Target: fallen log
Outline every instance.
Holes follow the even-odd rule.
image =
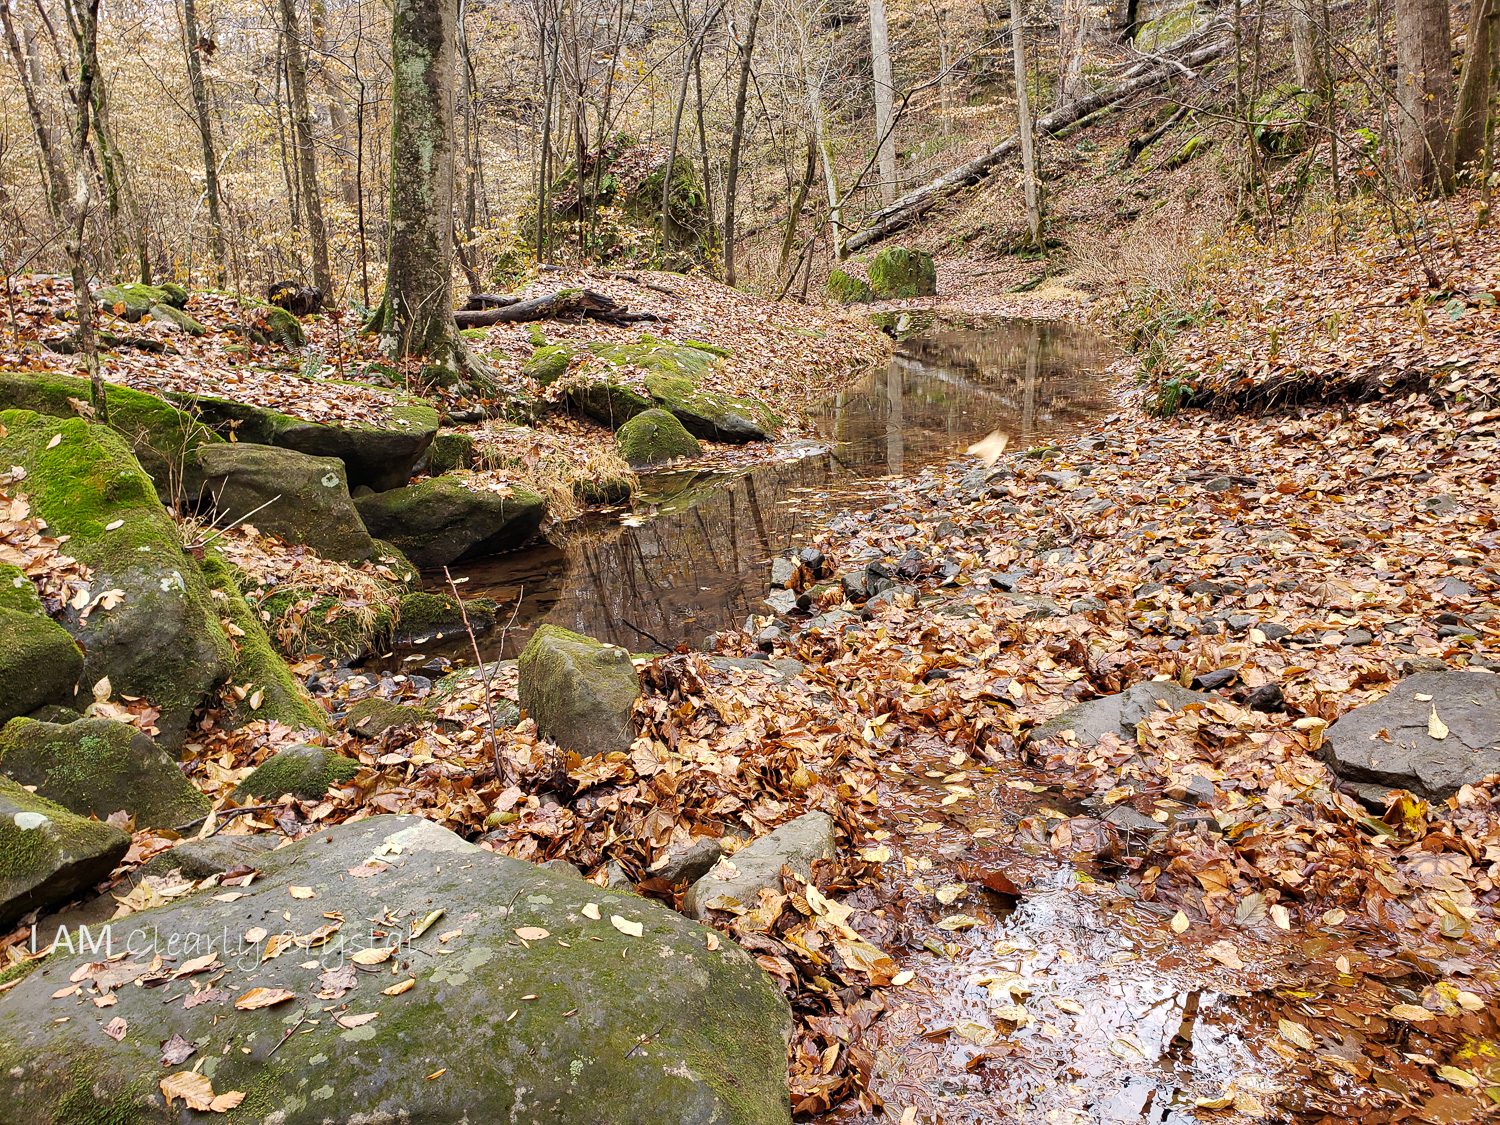
[[[952,170],[873,214],[868,225],[845,241],[847,250],[856,251],[883,239],[909,225],[950,194],[982,181],[1005,159],[1019,149],[1019,138],[1013,136],[971,161]],[[1212,61],[1227,53],[1232,46],[1232,40],[1220,39],[1192,50],[1180,57],[1166,60],[1112,87],[1041,117],[1035,122],[1038,135],[1052,135],[1092,113],[1164,84],[1188,70]]]
[[[614,325],[623,325],[660,319],[655,313],[633,312],[606,295],[589,289],[563,289],[550,294],[524,299],[504,298],[486,294],[476,294],[468,300],[471,306],[478,302],[479,308],[468,307],[455,313],[455,321],[459,328],[485,327],[502,323],[514,323],[548,319],[588,318]]]

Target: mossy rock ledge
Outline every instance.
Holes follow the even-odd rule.
[[[64,903],[107,877],[130,846],[130,836],[110,825],[78,816],[59,805],[31,793],[15,782],[0,776],[0,927],[8,931],[23,915]],[[27,1106],[24,1111],[13,1104],[0,1111],[0,1120],[19,1121],[34,1119],[36,1106]],[[0,1106],[5,1103],[5,1095],[0,1093]]]
[[[878,252],[871,261],[868,270],[870,287],[877,298],[884,299],[911,298],[936,295],[937,289],[935,262],[931,255],[922,251],[915,251],[900,247],[889,247]]]
[[[477,635],[487,631],[494,625],[498,608],[493,600],[483,598],[460,600],[449,594],[416,591],[402,596],[393,643],[399,646],[421,645],[453,635],[463,636],[469,628]]]
[[[653,374],[646,377],[647,391],[658,404],[677,418],[691,435],[706,440],[737,443],[768,440],[781,429],[781,421],[765,404],[750,396],[735,396],[704,390],[688,377]]]
[[[83,655],[66,630],[48,616],[32,582],[18,567],[0,563],[0,723],[50,705],[72,704],[84,664]]]
[[[484,557],[519,547],[536,532],[545,513],[545,503],[539,495],[515,486],[504,494],[479,485],[471,487],[456,473],[424,480],[408,486],[357,498],[354,503],[370,533],[395,545],[419,568],[441,567],[461,559]]]
[[[346,561],[366,560],[376,553],[376,546],[353,504],[342,460],[315,456],[271,446],[223,443],[204,447],[195,454],[197,474],[201,482],[198,505],[216,514],[220,526],[243,520],[288,542],[309,547],[324,558]]]
[[[355,1106],[364,1119],[386,1121],[544,1121],[560,1125],[592,1125],[599,1121],[648,1121],[662,1125],[787,1125],[790,1121],[785,1052],[792,1021],[784,999],[746,952],[660,905],[479,848],[420,818],[384,815],[333,827],[262,857],[262,876],[234,903],[197,895],[130,917],[131,933],[141,935],[111,974],[145,969],[171,938],[178,958],[186,948],[217,951],[227,970],[219,998],[193,1007],[163,1003],[159,988],[121,987],[111,1011],[127,1028],[119,1043],[111,1040],[87,995],[57,1002],[51,995],[96,953],[58,954],[0,997],[0,1120],[60,1124],[98,1118],[120,1125],[168,1120],[159,1089],[161,1043],[179,1034],[213,1061],[212,1089],[246,1093],[232,1120],[304,1125],[346,1118]],[[449,920],[401,943],[394,960],[403,971],[363,981],[350,1012],[379,1010],[379,1019],[348,1029],[322,1011],[316,981],[359,949],[388,944],[437,909]],[[401,920],[379,939],[364,925],[346,924],[334,939],[307,954],[259,960],[259,945],[238,945],[247,929],[311,933],[336,912],[349,920],[367,918],[375,901]],[[295,998],[274,1007],[239,1012],[233,999],[256,987],[288,990]],[[374,985],[416,980],[399,996],[381,997]],[[439,947],[439,932],[460,920],[462,933]],[[290,898],[292,884],[312,887],[312,899]],[[522,942],[514,934],[524,926],[546,934]],[[350,868],[372,868],[374,875],[351,880]]]
[[[171,748],[178,745],[195,711],[228,674],[232,652],[197,564],[183,552],[176,528],[125,440],[112,430],[77,419],[58,419],[24,411],[0,411],[0,462],[25,467],[27,491],[34,512],[46,521],[53,535],[69,536],[67,552],[91,569],[93,592],[122,591],[122,599],[110,609],[95,604],[86,612],[68,606],[61,621],[85,654],[82,684],[91,685],[108,676],[114,693],[144,697],[160,710],[160,740]]]
[[[643,412],[628,421],[616,432],[616,444],[621,455],[633,469],[701,455],[701,447],[676,416],[664,409],[654,408]]]
[[[629,750],[636,734],[632,710],[640,693],[639,677],[626,650],[546,623],[536,630],[518,660],[518,694],[520,705],[535,722],[539,731],[563,748],[587,756]]]
[[[840,304],[847,305],[869,302],[875,298],[869,283],[841,268],[835,268],[830,271],[826,286],[829,296]]]
[[[440,413],[432,406],[396,392],[383,392],[390,400],[381,422],[358,421],[322,422],[304,420],[270,408],[208,395],[176,393],[167,396],[198,416],[203,423],[222,436],[233,436],[236,441],[284,448],[314,456],[338,457],[345,466],[350,489],[364,486],[380,491],[404,485],[431,443],[440,423]],[[329,383],[329,394],[336,397],[340,389],[338,383]],[[361,393],[371,393],[374,389],[363,385]]]
[[[103,820],[116,811],[131,813],[138,827],[177,828],[205,815],[211,806],[208,798],[196,789],[175,763],[149,736],[130,725],[109,719],[82,719],[63,725],[17,717],[0,730],[0,773],[75,813]]]

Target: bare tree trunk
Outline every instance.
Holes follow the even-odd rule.
[[[313,266],[313,282],[330,301],[334,292],[329,264],[326,231],[324,223],[310,110],[308,99],[306,55],[301,38],[295,0],[279,0],[286,43],[288,80],[297,160]]]
[[[93,85],[95,132],[109,196],[109,207],[112,223],[129,225],[129,239],[122,238],[122,243],[133,239],[139,280],[148,285],[152,279],[147,223],[126,164],[121,155],[112,128],[106,84],[101,73],[96,75]]]
[[[1458,87],[1452,124],[1447,143],[1445,170],[1451,174],[1482,161],[1491,124],[1491,106],[1496,87],[1495,58],[1500,49],[1500,0],[1473,0],[1466,51]]]
[[[198,25],[195,0],[183,0],[184,42],[189,80],[204,167],[206,205],[209,218],[209,242],[215,261],[214,279],[216,286],[223,287],[227,262],[223,231],[218,170],[210,110],[200,56],[210,50],[211,38],[204,35]]]
[[[1404,185],[1414,192],[1425,191],[1444,182],[1443,165],[1453,90],[1448,0],[1397,0],[1395,7],[1395,30],[1397,61],[1398,141]]]
[[[452,284],[454,196],[454,104],[456,84],[456,0],[395,0],[392,12],[392,116],[389,254],[385,295],[373,324],[396,355],[425,355],[430,374],[448,383],[478,378],[485,374],[469,355],[453,319]]]
[[[1060,57],[1059,76],[1055,108],[1062,108],[1080,99],[1086,92],[1083,80],[1083,62],[1089,27],[1089,6],[1086,0],[1063,0],[1062,13],[1059,26],[1059,53]]]
[[[888,205],[894,201],[897,191],[897,158],[894,131],[894,90],[885,0],[869,0],[871,50],[873,73],[874,120],[881,205]]]
[[[1325,0],[1290,0],[1290,35],[1299,87],[1322,96],[1326,83],[1324,60],[1326,44],[1327,8]]]
[[[735,214],[739,173],[748,96],[748,89],[755,42],[763,0],[753,0],[744,38],[737,42],[740,64],[726,177],[723,234],[723,250],[727,285],[736,285],[735,248]]]
[[[78,326],[78,348],[83,357],[90,382],[91,404],[99,421],[108,424],[108,404],[98,356],[89,265],[84,243],[92,193],[89,174],[89,147],[92,122],[93,86],[98,77],[97,48],[97,17],[100,0],[72,0],[67,11],[77,50],[77,79],[74,95],[76,122],[74,134],[76,191],[72,206],[72,223],[67,241]]]
[[[32,71],[30,53],[23,47],[14,25],[8,3],[0,0],[0,19],[9,52],[15,65],[39,150],[43,183],[49,212],[54,222],[61,224],[69,217],[67,176],[58,152],[54,131],[43,110]]]
[[[816,139],[810,134],[807,139],[807,149],[805,170],[789,210],[777,271],[778,280],[785,274],[786,266],[791,254],[802,210],[805,205],[813,182],[816,176],[818,156]]]
[[[1041,249],[1043,245],[1042,216],[1035,148],[1035,139],[1027,83],[1028,71],[1025,52],[1022,0],[1010,0],[1011,32],[1019,132],[1023,171],[1023,188],[1029,242],[1034,248]]]
[[[342,195],[346,206],[353,211],[358,208],[357,185],[350,171],[350,125],[346,106],[347,94],[341,82],[334,78],[325,61],[313,68],[324,95],[332,136],[328,138],[337,157],[337,167]],[[318,45],[319,54],[326,60],[332,54],[328,32],[327,0],[311,0],[310,11],[312,41]]]

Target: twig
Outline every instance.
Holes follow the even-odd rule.
[[[306,1010],[304,1009],[296,1024],[289,1028],[267,1054],[267,1058],[274,1054],[280,1047],[284,1043],[291,1038],[307,1019]]]
[[[484,701],[488,722],[488,738],[493,759],[496,784],[505,785],[505,779],[496,731],[497,722],[493,706],[491,681],[492,675],[490,666],[485,663],[479,649],[476,634],[469,620],[464,602],[447,566],[443,566],[443,573],[453,597],[458,605],[463,625],[471,644],[484,692]],[[519,612],[524,594],[523,586],[515,603],[510,621],[501,629],[501,647]]]
[[[223,822],[215,827],[214,832],[218,831],[228,820],[238,816],[267,811],[273,811],[280,807],[276,805],[250,806],[212,812],[178,827],[174,830],[179,833],[185,832],[203,824],[212,816],[219,816],[223,817]]]
[[[207,538],[189,545],[190,549],[202,549],[224,534],[246,521],[252,516],[282,498],[280,493],[237,519],[233,520]],[[210,527],[214,526],[211,522]]]
[[[634,1046],[623,1056],[628,1059],[634,1056],[637,1051],[649,1042],[659,1036],[664,1029],[664,1025],[655,1031],[643,1036],[639,1038]]]

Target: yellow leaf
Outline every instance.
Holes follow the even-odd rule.
[[[431,912],[420,921],[413,926],[411,936],[413,940],[421,936],[446,913],[440,908]]]
[[[1315,1041],[1308,1028],[1296,1022],[1283,1018],[1278,1021],[1278,1029],[1282,1038],[1295,1045],[1306,1050],[1313,1050],[1315,1046]]]
[[[355,964],[363,966],[372,966],[381,964],[390,959],[394,952],[394,947],[372,947],[356,951],[350,955],[350,960]]]
[[[1428,735],[1435,740],[1443,740],[1448,737],[1449,729],[1445,723],[1440,719],[1434,705],[1431,710],[1428,721]]]
[[[1436,1072],[1439,1077],[1463,1089],[1471,1089],[1480,1085],[1480,1079],[1468,1071],[1446,1065],[1438,1068]]]
[[[384,995],[391,996],[398,996],[408,991],[413,988],[416,982],[414,978],[408,978],[382,990]]]
[[[289,893],[294,899],[305,900],[311,899],[315,897],[315,892],[312,887],[294,885],[289,887]]]
[[[618,915],[612,915],[610,920],[612,925],[620,932],[629,936],[642,937],[644,928],[642,923],[630,920]]]
[[[213,1102],[214,1096],[210,1080],[202,1074],[191,1071],[187,1071],[165,1076],[159,1084],[169,1109],[174,1100],[181,1099],[190,1110],[204,1111],[209,1110]]]
[[[1221,940],[1207,947],[1206,952],[1213,958],[1230,969],[1241,969],[1245,967],[1235,947],[1228,940]]]
[[[295,994],[287,989],[258,987],[249,990],[235,1001],[235,1008],[244,1011],[255,1010],[272,1006],[294,998]]]
[[[1179,910],[1174,915],[1171,920],[1170,925],[1171,929],[1176,933],[1181,934],[1189,927],[1190,921],[1183,911]]]
[[[514,930],[515,935],[524,942],[529,941],[539,941],[544,939],[549,936],[549,931],[541,927],[521,927]]]
[[[1409,1022],[1429,1022],[1436,1018],[1434,1014],[1425,1008],[1419,1006],[1407,1004],[1396,1004],[1389,1011],[1389,1016]]]

